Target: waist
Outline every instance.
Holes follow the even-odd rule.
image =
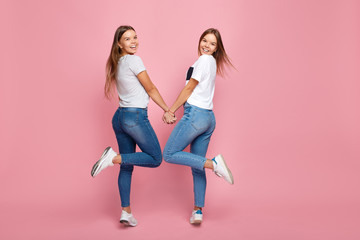
[[[119,107],[118,110],[123,111],[132,111],[136,112],[140,111],[147,112],[147,108],[148,110],[147,106],[146,108],[130,107]]]
[[[187,102],[185,102],[183,106],[184,106],[185,110],[187,108],[192,108],[196,109],[200,111],[208,112],[212,112],[212,109],[207,109],[203,108],[190,104]]]

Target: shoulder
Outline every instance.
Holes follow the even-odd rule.
[[[210,66],[214,63],[216,63],[215,59],[212,55],[208,55],[205,54],[201,55],[195,63],[194,66]]]
[[[144,65],[140,57],[135,55],[125,55],[123,61],[126,62],[131,71],[136,75],[137,75],[141,72],[145,70],[146,70]]]
[[[201,59],[203,61],[215,61],[215,59],[213,55],[208,55],[204,54],[200,56],[199,59],[200,60]]]
[[[131,70],[137,75],[137,74],[145,69],[145,67],[140,57],[135,55],[125,55],[124,58],[124,62],[126,62]]]
[[[136,63],[134,64],[138,63],[142,63],[142,61],[140,57],[136,55],[125,55],[124,58],[125,61],[129,63]]]
[[[211,55],[208,55],[204,54],[200,56],[197,61],[199,62],[206,63],[211,63],[209,64],[216,62],[215,58]]]

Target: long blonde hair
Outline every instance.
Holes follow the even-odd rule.
[[[221,37],[220,33],[217,29],[213,28],[209,28],[203,32],[199,40],[198,49],[198,54],[201,55],[200,48],[200,44],[203,38],[208,34],[214,34],[217,40],[217,50],[212,54],[216,61],[217,67],[217,72],[221,75],[225,74],[224,73],[225,67],[227,65],[234,67],[226,53]]]
[[[135,31],[133,27],[125,25],[118,27],[114,35],[113,45],[112,43],[111,51],[106,64],[106,78],[104,90],[105,95],[109,100],[111,97],[111,93],[116,81],[117,65],[122,52],[121,48],[118,46],[118,42],[119,42],[122,36],[126,31],[131,30]]]

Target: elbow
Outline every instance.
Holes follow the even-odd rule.
[[[152,96],[158,92],[157,88],[155,86],[151,87],[151,88],[146,90],[147,94],[150,96]]]
[[[190,86],[189,85],[189,84],[185,86],[184,89],[185,94],[190,96],[194,90],[194,87]]]
[[[194,92],[193,91],[193,88],[187,85],[184,87],[184,91],[190,93]]]
[[[193,89],[187,88],[185,89],[184,90],[184,96],[186,100],[190,97],[193,91]]]

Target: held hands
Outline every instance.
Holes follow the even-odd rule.
[[[165,112],[164,113],[164,114],[162,118],[164,123],[171,124],[175,123],[177,119],[175,116],[175,114],[170,112],[170,110],[169,110]]]

